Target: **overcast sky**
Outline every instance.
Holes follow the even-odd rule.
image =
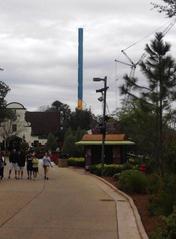
[[[108,77],[108,83],[107,102],[110,113],[119,105],[120,100],[118,87],[122,81],[123,74],[130,72],[130,68],[124,65],[115,63],[114,60],[117,59],[127,62],[129,61],[122,55],[121,50],[126,48],[140,39],[142,41],[125,51],[135,62],[139,59],[145,46],[154,35],[155,30],[161,28],[162,31],[169,23],[169,19],[153,10],[149,0],[54,0],[32,0],[28,1],[20,0],[7,0],[1,1],[0,14],[0,66],[6,69],[0,75],[0,80],[4,81],[12,89],[6,98],[8,102],[16,101],[22,103],[27,109],[32,111],[36,110],[43,105],[50,105],[53,101],[58,100],[69,105],[73,111],[77,104],[77,69],[78,27],[84,27],[84,88],[83,97],[85,108],[91,108],[94,113],[101,114],[102,110],[101,103],[96,100],[100,95],[96,94],[95,90],[102,87],[102,83],[96,83],[92,81],[93,77]],[[172,52],[176,54],[175,28],[173,28],[168,33],[165,39],[172,44]]]

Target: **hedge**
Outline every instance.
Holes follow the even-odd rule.
[[[96,165],[91,165],[90,168],[90,172],[99,176],[101,175],[106,176],[112,176],[130,168],[130,165],[128,164],[123,164],[125,165],[119,164],[104,164],[103,172],[101,174],[102,169],[102,165],[100,164],[94,164]]]
[[[85,166],[85,159],[81,157],[80,158],[76,158],[72,157],[67,159],[68,166],[83,167]]]

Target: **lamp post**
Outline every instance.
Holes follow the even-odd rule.
[[[102,81],[104,82],[104,88],[103,88],[96,90],[96,93],[102,93],[103,105],[103,111],[102,128],[101,132],[102,134],[102,140],[101,157],[101,173],[103,172],[104,164],[105,155],[104,151],[105,152],[104,148],[105,144],[106,128],[106,119],[105,121],[106,115],[106,92],[109,87],[107,87],[107,76],[103,77],[105,78],[93,78],[93,81],[97,82]]]

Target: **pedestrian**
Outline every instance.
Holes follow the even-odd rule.
[[[4,166],[6,165],[5,158],[3,155],[3,154],[0,150],[0,179],[1,181],[4,177]]]
[[[27,166],[27,175],[28,175],[27,179],[31,180],[32,178],[33,167],[32,160],[33,159],[32,156],[31,152],[29,152],[26,158]]]
[[[52,168],[51,160],[48,152],[46,152],[43,158],[43,163],[44,175],[44,179],[48,180],[49,179],[48,176],[49,167],[51,166]]]
[[[18,179],[17,175],[18,169],[19,171],[18,163],[19,159],[19,155],[17,151],[15,150],[17,149],[13,149],[13,152],[12,150],[9,156],[9,174],[8,178],[10,179],[12,170],[14,169],[15,173],[15,179]]]
[[[35,153],[33,153],[32,158],[32,164],[33,170],[33,174],[34,180],[37,176],[38,172],[38,168],[39,162],[38,158],[37,158]]]
[[[18,174],[18,178],[24,179],[23,178],[23,173],[25,165],[26,156],[24,151],[20,151],[18,152],[19,156],[18,165],[19,169]]]

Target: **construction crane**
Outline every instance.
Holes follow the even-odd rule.
[[[176,17],[173,21],[173,22],[170,23],[162,32],[163,36],[165,36],[176,23]]]
[[[161,31],[164,37],[172,28],[173,28],[176,23],[176,17],[173,21],[168,24],[168,23],[161,26],[151,33],[145,36],[141,39],[133,43],[124,49],[120,52],[127,58],[128,62],[121,61],[117,59],[115,59],[115,62],[118,63],[125,65],[130,67],[131,69],[129,76],[130,78],[134,78],[135,71],[138,65],[143,61],[146,56],[146,55],[144,52],[141,56],[140,59],[136,62],[133,61],[126,52],[128,49],[136,45],[145,39],[149,37],[162,28],[165,27],[164,30]],[[116,93],[116,107],[117,105],[117,91]],[[117,82],[118,80],[117,74],[116,77],[115,81]],[[116,66],[116,73],[117,71],[117,64]],[[128,100],[128,95],[126,101],[127,102]]]
[[[125,65],[130,66],[131,70],[129,75],[130,79],[132,77],[134,77],[135,72],[137,65],[139,65],[145,57],[146,55],[144,52],[138,61],[136,63],[135,64],[132,60],[127,54],[124,50],[120,51],[122,52],[127,59],[128,59],[129,63],[123,62],[124,61],[120,61],[116,59],[115,58],[115,62],[117,62]]]
[[[145,39],[146,38],[147,38],[152,34],[148,35],[143,38],[142,39],[135,42],[123,50],[121,50],[121,51],[127,59],[129,62],[130,63],[125,62],[115,59],[115,63],[116,62],[129,66],[130,66],[131,70],[130,74],[129,75],[130,79],[132,77],[134,77],[134,75],[137,65],[139,65],[146,56],[146,55],[147,54],[143,53],[140,58],[136,63],[130,58],[126,52],[126,50],[132,47],[137,44],[141,41]],[[164,37],[167,34],[176,23],[176,18],[166,26],[163,31],[161,31]],[[155,31],[156,33],[156,30]],[[153,35],[153,32],[152,33]]]

